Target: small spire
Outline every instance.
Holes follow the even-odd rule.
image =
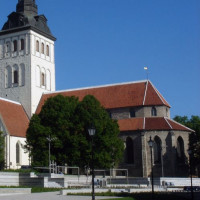
[[[38,10],[37,6],[35,2],[35,0],[18,0],[18,3],[16,7],[16,12],[19,13],[24,13],[26,15],[36,15],[38,14]]]

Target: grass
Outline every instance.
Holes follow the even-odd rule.
[[[52,192],[59,191],[62,189],[58,188],[48,188],[36,187],[32,187],[31,192],[31,193],[35,193],[48,192]]]

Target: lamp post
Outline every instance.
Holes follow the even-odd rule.
[[[92,200],[95,200],[95,196],[94,185],[94,154],[93,149],[94,151],[93,146],[93,136],[95,135],[96,131],[97,130],[93,127],[92,127],[88,129],[89,134],[92,139]]]
[[[55,140],[56,140],[56,138],[52,138],[49,134],[49,137],[45,138],[48,140],[49,144],[49,172],[51,175],[51,157],[50,159],[51,155],[51,142]]]
[[[190,171],[191,185],[191,200],[195,199],[194,198],[193,189],[192,174],[192,161],[191,163],[192,150],[188,150],[187,153],[188,151],[189,159],[189,165]]]
[[[153,141],[151,138],[151,137],[150,135],[150,140],[148,142],[149,148],[150,146],[151,160],[151,178],[152,192],[152,200],[154,199],[154,184],[153,169],[153,162],[152,155]]]

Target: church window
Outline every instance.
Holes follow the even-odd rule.
[[[5,51],[6,53],[10,52],[10,42],[6,42],[6,47]]]
[[[42,86],[45,86],[45,74],[43,72],[41,75],[41,82]]]
[[[44,43],[42,43],[41,49],[41,53],[44,54]]]
[[[19,141],[16,145],[16,164],[20,164],[20,146]]]
[[[23,86],[25,85],[25,66],[26,65],[22,64],[20,66],[20,85]]]
[[[18,82],[18,71],[16,69],[14,72],[14,84],[17,84]]]
[[[6,67],[5,76],[5,87],[7,88],[12,87],[12,68],[9,66]]]
[[[185,160],[184,146],[184,142],[182,138],[182,137],[179,136],[177,140],[177,152],[178,162],[179,162],[183,163]]]
[[[14,40],[13,43],[13,51],[16,52],[17,50],[17,40]]]
[[[49,45],[47,45],[46,48],[46,55],[49,56]]]
[[[21,50],[24,50],[24,39],[21,39]]]
[[[135,111],[132,107],[130,110],[130,118],[134,118],[135,116]]]
[[[152,107],[151,112],[151,116],[157,116],[157,111],[155,107]]]
[[[129,137],[127,137],[126,142],[126,163],[131,164],[135,163],[134,162],[134,149],[133,140]]]
[[[154,140],[154,144],[153,148],[154,152],[154,164],[160,164],[161,163],[162,149],[162,144],[161,140],[157,135]]]
[[[37,39],[36,44],[36,51],[39,52],[39,41]]]

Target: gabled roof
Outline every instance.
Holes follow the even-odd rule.
[[[74,96],[79,97],[79,100],[82,100],[85,96],[89,94],[95,96],[100,102],[105,109],[109,109],[126,107],[145,106],[153,106],[151,105],[157,106],[166,105],[164,106],[170,107],[170,106],[160,93],[157,90],[150,81],[146,81],[133,82],[123,83],[111,85],[98,86],[94,87],[74,89],[71,90],[59,91],[56,92],[43,94],[37,109],[36,113],[39,113],[45,101],[50,97],[56,96],[56,95],[60,94],[64,96]]]
[[[8,132],[11,136],[22,137],[26,137],[26,131],[28,127],[29,121],[25,111],[24,110],[22,105],[17,102],[7,100],[7,99],[0,98],[0,113],[1,119],[4,125]]]
[[[187,127],[183,126],[183,125],[168,118],[162,117],[150,117],[146,118],[134,118],[124,119],[118,120],[119,128],[120,126],[120,131],[135,131],[140,130],[140,131],[144,130],[148,131],[155,130],[176,130],[183,131],[194,132],[193,130]]]

